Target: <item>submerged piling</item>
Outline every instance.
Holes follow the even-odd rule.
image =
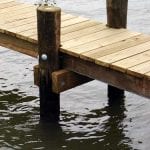
[[[113,28],[126,28],[127,26],[127,16],[128,4],[128,0],[106,0],[107,10],[107,26]],[[118,99],[123,98],[124,98],[124,90],[118,88],[110,85],[108,85],[108,98],[111,99],[111,101],[110,99],[111,103],[113,98],[114,100],[120,98]]]
[[[52,91],[52,72],[53,72],[59,69],[59,56],[60,38],[60,34],[61,14],[61,9],[57,7],[49,6],[41,6],[37,8],[37,20],[38,40],[39,61],[40,85],[39,83],[40,101],[40,116],[41,120],[46,121],[55,122],[59,121],[60,109],[60,94],[57,94]]]

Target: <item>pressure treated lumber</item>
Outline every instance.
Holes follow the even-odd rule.
[[[90,81],[92,81],[92,79],[85,76],[80,75],[76,73],[63,69],[57,71],[54,71],[52,74],[52,88],[53,92],[58,94],[65,91],[80,85],[86,83]],[[37,66],[34,66],[34,84],[38,86],[40,86],[40,72],[39,65],[35,65]]]
[[[59,56],[60,38],[61,10],[61,9],[57,7],[40,6],[37,10],[38,38],[38,42],[39,60],[40,76],[39,74],[40,80],[39,88],[40,96],[40,119],[43,121],[48,120],[46,121],[54,122],[58,122],[59,118],[60,110],[60,95],[53,92],[52,89],[52,72],[53,72],[59,69]]]
[[[91,81],[92,81],[92,79],[85,76],[80,75],[76,73],[63,69],[63,70],[56,71],[52,73],[52,84],[53,88],[52,88],[55,93],[59,93],[75,87],[88,82]]]
[[[114,28],[126,28],[127,24],[127,14],[128,0],[106,0],[107,10],[107,26]],[[109,99],[112,99],[116,100],[116,98],[120,98],[119,99],[124,97],[124,91],[115,87],[114,87],[110,85],[108,85],[108,95]],[[111,100],[112,103],[113,100]]]
[[[143,35],[139,35],[129,38],[125,39],[115,43],[107,45],[107,46],[94,49],[87,52],[85,52],[81,53],[80,57],[83,59],[94,62],[95,60],[96,59],[110,54],[126,49],[130,47],[137,46],[135,45],[140,44],[150,41],[150,37],[149,35],[145,35],[141,34]]]
[[[117,87],[117,88],[126,90],[137,94],[145,97],[150,98],[150,80],[149,80],[145,78],[138,77],[130,74],[126,74],[115,70],[104,67],[88,61],[83,60],[83,59],[68,55],[69,54],[64,54],[63,57],[63,68],[73,71],[82,75],[84,75],[89,77],[93,79],[96,79],[109,84],[109,85]]]
[[[79,66],[80,70],[72,69],[74,68],[69,69],[69,67],[65,68],[62,64],[60,69],[58,66],[58,70],[63,69],[68,69],[69,71],[76,72],[78,71],[78,73],[91,78],[100,80],[105,82],[120,89],[127,90],[149,98],[148,92],[150,93],[149,87],[150,73],[149,68],[149,64],[150,36],[141,33],[135,32],[125,29],[113,29],[100,22],[91,20],[83,17],[74,16],[67,13],[62,12],[61,23],[61,41],[59,51],[59,60],[63,60],[66,61],[66,57],[61,55],[66,55],[71,58],[73,57],[72,62],[70,59],[70,65],[73,65],[75,57],[84,63]],[[1,3],[0,7],[10,3],[12,4],[7,7],[0,9],[0,45],[21,52],[25,54],[33,57],[37,57],[39,53],[38,50],[37,24],[36,13],[36,7],[29,4],[24,5],[14,1],[1,0],[0,3]],[[105,77],[105,70],[100,77],[96,77],[100,74],[97,73],[98,67],[101,68],[105,68],[106,72],[106,78],[103,79],[102,75]],[[86,68],[90,74],[85,72]],[[95,70],[90,67],[92,66],[96,69]],[[89,66],[90,61],[92,65]],[[92,73],[98,75],[91,75]],[[117,78],[116,74],[119,74]],[[21,9],[18,7],[21,6]]]

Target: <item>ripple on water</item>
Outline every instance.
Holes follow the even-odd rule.
[[[150,112],[149,110],[150,106],[149,100],[143,98],[130,93],[126,93],[127,96],[125,100],[125,104],[121,102],[121,106],[109,107],[107,104],[107,86],[97,81],[94,81],[61,94],[61,119],[58,125],[39,122],[39,107],[38,88],[33,85],[33,66],[37,64],[37,60],[17,53],[0,47],[0,149],[5,150],[30,149],[63,150],[96,150],[100,149],[105,150],[131,150],[135,149],[144,150],[148,150],[150,146],[149,142],[150,136],[149,132],[150,130],[149,124],[150,124],[149,118]],[[90,1],[84,0],[57,0],[58,5],[60,6],[68,12],[79,14],[98,20],[106,21],[105,12],[105,1],[99,0]],[[129,3],[129,13],[128,20],[129,28],[146,33],[150,33],[150,20],[149,9],[150,1],[146,0],[141,1],[135,0],[131,0]],[[31,0],[25,0],[31,3]]]

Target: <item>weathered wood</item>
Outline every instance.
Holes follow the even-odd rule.
[[[66,70],[63,69],[63,70],[56,71],[52,73],[52,84],[53,90],[55,93],[59,93],[70,89],[80,85],[86,83],[90,81],[92,81],[92,79],[85,76],[80,75],[76,73]]]
[[[57,71],[56,71],[52,73],[52,88],[53,92],[58,94],[65,91],[80,85],[86,83],[90,81],[92,81],[92,79],[85,76],[80,75],[71,71],[65,70],[66,69],[62,69]],[[39,65],[35,65],[37,66],[34,66],[34,84],[38,86],[40,85],[40,70]]]
[[[127,24],[127,12],[128,4],[128,0],[106,0],[107,10],[107,26],[114,28],[126,28]],[[111,86],[108,85],[108,96],[109,98],[113,97],[112,98],[117,96],[117,98],[120,97],[120,98],[124,97],[124,92],[119,89],[115,87]],[[114,94],[117,92],[118,90],[118,94]]]
[[[39,56],[40,76],[40,89],[39,87],[40,95],[40,114],[41,120],[45,121],[46,120],[52,122],[56,122],[59,120],[60,108],[60,95],[53,92],[52,89],[52,78],[51,73],[59,69],[59,55],[60,39],[61,9],[57,7],[41,6],[37,9],[38,30],[38,44]]]
[[[35,65],[37,66],[34,66],[33,71],[34,69],[34,85],[39,86],[40,86],[40,72],[39,65]]]
[[[107,1],[106,5],[107,3],[107,24],[109,27],[116,28],[126,28],[127,24],[127,12],[128,4],[128,0],[105,0]]]
[[[95,65],[103,68],[102,65],[107,70],[122,72],[122,80],[120,80],[123,84],[122,86],[118,86],[118,81],[116,81],[117,83],[112,83],[109,79],[107,83],[122,89],[126,89],[126,84],[122,81],[127,74],[129,75],[129,82],[131,77],[135,82],[141,82],[141,86],[143,86],[142,80],[146,81],[150,79],[149,62],[149,53],[142,51],[149,51],[150,47],[149,40],[150,36],[135,32],[130,31],[126,29],[116,29],[109,28],[99,22],[88,19],[75,16],[62,12],[62,23],[61,28],[62,30],[61,35],[62,46],[59,51],[76,57],[90,61]],[[19,51],[26,54],[30,56],[37,57],[38,52],[37,49],[37,42],[38,44],[37,36],[36,19],[35,6],[27,4],[19,4],[21,3],[14,0],[0,0],[0,19],[0,45],[9,48]],[[112,74],[108,77],[112,79],[118,80],[118,79],[112,76],[116,74]],[[49,35],[45,34],[48,38],[44,37],[48,42]],[[141,47],[141,44],[146,43],[147,41],[147,45]],[[149,82],[148,82],[143,85],[149,87]],[[112,1],[109,3],[115,3],[119,0]],[[136,79],[140,77],[141,81],[137,80],[137,81],[133,79]],[[131,90],[129,85],[129,91],[133,91],[134,93],[133,87]],[[120,0],[118,6],[122,6],[119,4],[124,1]],[[135,91],[140,93],[140,90],[135,89]],[[3,8],[7,4],[11,4],[7,7]],[[121,11],[115,6],[115,10]],[[84,67],[81,70],[81,74],[84,69]],[[126,27],[125,23],[122,28]],[[106,74],[101,74],[104,76]],[[102,28],[99,26],[103,26]],[[116,28],[115,26],[112,28]],[[114,29],[114,33],[112,32]],[[122,87],[125,86],[125,88]]]
[[[28,55],[32,57],[37,57],[38,55],[38,51],[37,44],[29,42],[25,40],[20,39],[16,37],[1,33],[0,34],[0,46],[1,46],[17,51],[24,54]]]
[[[109,85],[108,88],[108,92],[107,90],[108,95],[107,95],[109,99],[109,104],[113,104],[113,102],[117,100],[117,101],[123,99],[125,97],[124,94],[124,90],[122,89],[120,89],[116,87]]]
[[[82,75],[87,76],[93,79],[96,79],[109,84],[110,85],[114,87],[116,87],[120,90],[121,89],[126,90],[130,92],[137,93],[135,94],[141,95],[145,97],[150,98],[150,80],[146,78],[142,78],[136,77],[132,75],[127,74],[111,69],[101,66],[98,65],[88,61],[83,60],[83,59],[72,56],[65,54],[64,53],[62,62],[63,64],[63,68],[73,71]]]

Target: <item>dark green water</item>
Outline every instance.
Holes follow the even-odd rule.
[[[33,66],[37,64],[37,60],[32,58],[9,50],[4,48],[0,47],[0,150],[28,150],[33,149],[37,150],[41,149],[48,150],[150,150],[150,144],[149,142],[150,138],[150,102],[149,100],[133,94],[126,92],[126,96],[125,101],[121,100],[119,104],[112,107],[109,107],[107,103],[107,85],[97,81],[94,81],[84,85],[65,92],[61,94],[61,118],[58,125],[42,123],[39,122],[39,105],[38,88],[33,85]],[[60,0],[56,3],[67,11],[89,17],[99,20],[105,21],[105,0],[94,0],[90,2],[86,0],[66,0],[62,1]],[[141,1],[135,0],[131,0],[129,3],[129,28],[146,33],[150,33],[150,10],[149,12],[150,5],[150,1],[146,0]]]

